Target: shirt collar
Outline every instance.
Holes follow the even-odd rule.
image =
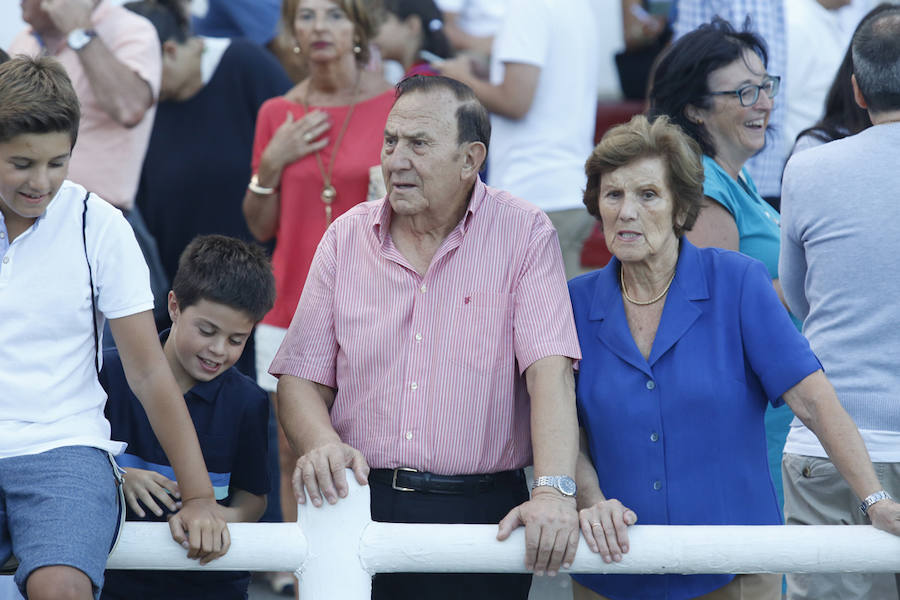
[[[709,293],[706,278],[702,267],[700,251],[683,236],[680,240],[679,256],[676,266],[676,273],[671,287],[679,289],[687,300],[701,300],[709,298]],[[590,312],[590,320],[602,320],[607,316],[608,310],[620,295],[619,278],[620,261],[614,256],[598,276]]]
[[[189,389],[186,395],[190,394],[210,404],[214,403],[224,382],[226,373],[229,371],[227,370],[222,373],[211,380],[206,382],[199,382]],[[167,328],[159,334],[160,343],[164,346],[170,332],[170,328]]]
[[[483,203],[484,199],[488,192],[487,187],[478,175],[471,194],[466,211],[461,221],[462,234],[465,234],[475,214]],[[374,211],[374,219],[372,224],[373,230],[380,243],[384,242],[389,231],[393,212],[387,197],[382,200],[383,205]]]

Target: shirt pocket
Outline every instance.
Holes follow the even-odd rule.
[[[450,333],[450,361],[472,371],[482,374],[494,372],[508,353],[513,351],[512,344],[512,332],[509,313],[512,295],[503,293],[462,293],[456,297],[450,313],[451,318]]]

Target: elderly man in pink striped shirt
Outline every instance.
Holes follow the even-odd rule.
[[[397,99],[387,120],[382,155],[382,168],[388,193],[384,200],[360,204],[335,221],[320,243],[289,331],[269,370],[278,377],[279,420],[300,457],[292,480],[299,502],[334,503],[348,492],[344,468],[351,467],[359,483],[370,483],[374,521],[437,523],[498,523],[501,541],[520,525],[526,526],[526,566],[533,572],[554,574],[573,560],[578,540],[574,480],[578,436],[572,365],[580,356],[557,237],[549,219],[539,209],[502,191],[486,187],[477,176],[487,152],[491,128],[486,111],[464,84],[442,77],[412,77],[398,85]],[[383,574],[375,577],[372,598],[527,598],[531,575],[467,574]],[[535,474],[531,499],[522,470],[533,458]]]

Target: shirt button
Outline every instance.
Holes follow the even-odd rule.
[[[415,336],[415,340],[418,342],[421,342],[423,338],[422,334],[421,333],[417,333]]]
[[[407,431],[409,432],[406,432],[405,437],[406,440],[410,440],[413,438],[413,434],[411,431]]]
[[[646,387],[648,390],[652,390],[655,389],[656,385],[654,381],[652,380],[648,380],[646,383]]]
[[[418,385],[416,382],[412,382],[409,387],[413,390],[417,390],[418,389]]]
[[[9,258],[8,256],[4,256],[2,260],[3,264],[8,264],[10,259]]]
[[[654,432],[652,432],[650,436],[650,440],[653,442],[657,442],[659,438],[658,433]]]
[[[424,284],[422,284],[420,288],[419,288],[422,294],[426,293],[427,289],[426,285]]]
[[[6,233],[4,232],[0,232],[0,239],[5,239],[6,235]]]
[[[662,484],[661,481],[658,480],[653,483],[653,489],[657,491],[658,491],[662,488]]]

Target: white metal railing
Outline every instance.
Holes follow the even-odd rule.
[[[300,597],[369,598],[373,574],[388,572],[524,572],[524,531],[520,528],[505,542],[496,541],[496,525],[436,525],[377,523],[370,520],[368,487],[358,485],[348,471],[350,494],[335,505],[300,506],[298,523],[276,524],[229,524],[233,546],[227,555],[203,568],[184,556],[184,550],[171,539],[166,523],[128,523],[108,564],[109,568],[132,569],[295,571],[300,578]],[[606,564],[582,540],[570,573],[629,573],[900,572],[900,539],[870,526],[668,526],[636,525],[629,529],[631,550],[620,563]]]

